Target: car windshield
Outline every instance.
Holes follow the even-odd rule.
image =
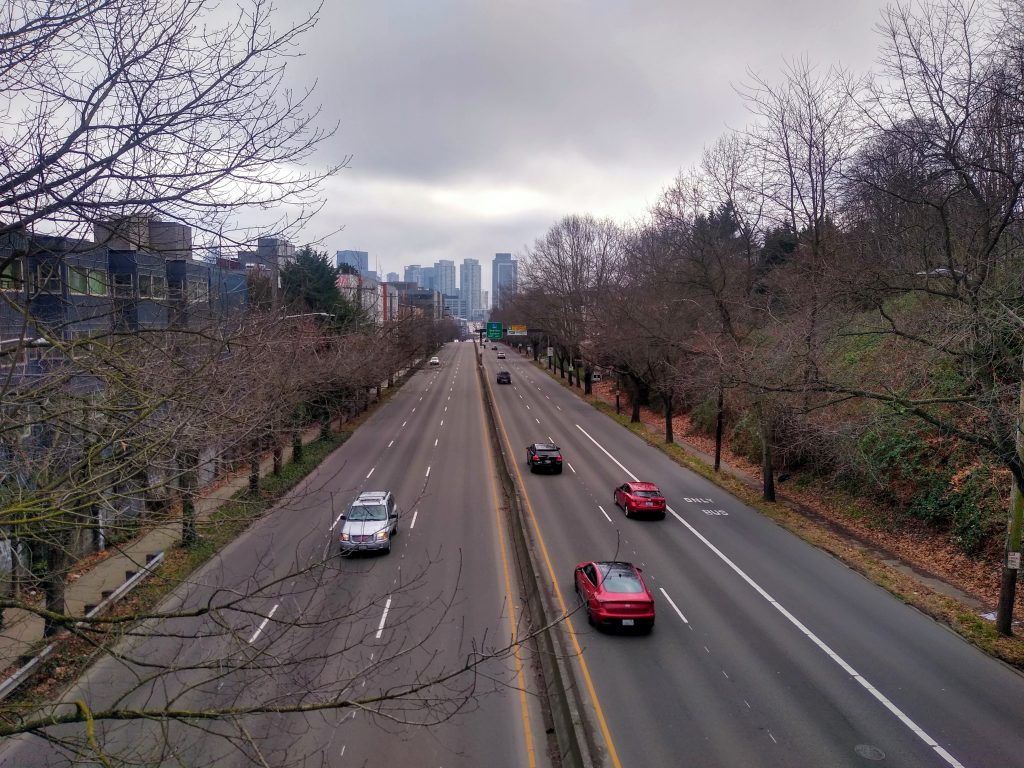
[[[603,587],[606,592],[617,593],[639,593],[643,592],[643,587],[639,579],[634,571],[620,567],[610,568],[603,568]]]
[[[387,519],[386,507],[383,505],[356,505],[351,508],[348,515],[348,520],[359,521],[383,521]]]
[[[638,490],[634,491],[633,495],[644,498],[656,498],[661,496],[660,491],[654,490]]]

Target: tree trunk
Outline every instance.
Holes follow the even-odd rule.
[[[724,411],[724,403],[723,388],[720,380],[718,390],[718,395],[716,419],[715,441],[714,472],[720,472],[723,429]]]
[[[275,442],[272,449],[273,467],[273,473],[275,476],[279,476],[282,470],[283,456],[283,451],[277,437],[275,437]]]
[[[186,451],[179,459],[179,467],[181,474],[179,480],[182,508],[182,546],[187,548],[195,545],[198,540],[195,512],[194,499],[197,485],[196,468],[198,461],[198,456]]]
[[[62,615],[66,614],[66,579],[72,560],[69,550],[70,540],[70,530],[63,525],[59,530],[53,532],[53,538],[46,543],[47,571],[43,581],[43,590],[45,597],[45,607],[49,612]],[[60,631],[63,625],[48,618],[44,624],[44,637],[51,637]]]
[[[260,465],[259,455],[257,452],[250,460],[250,468],[248,488],[250,494],[255,495],[259,493]]]
[[[292,450],[293,448],[292,459],[293,463],[300,461],[302,459],[303,445],[300,432],[297,430],[293,430],[292,435]]]
[[[564,379],[566,378],[565,369],[565,362],[564,358],[559,358],[560,377]]]
[[[587,396],[592,394],[592,368],[584,368],[584,392]]]
[[[665,433],[665,442],[670,445],[674,442],[673,419],[673,400],[672,395],[667,395],[664,399]]]
[[[772,453],[772,427],[770,417],[764,407],[760,407],[761,425],[762,453],[763,495],[763,500],[772,502],[776,501]]]

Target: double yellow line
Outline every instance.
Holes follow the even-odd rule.
[[[526,489],[518,463],[513,460],[512,467],[515,473],[530,520],[538,542],[559,607],[565,617],[574,651],[582,672],[585,685],[591,700],[602,736],[606,744],[609,757],[614,768],[621,768],[621,764],[586,661],[575,630],[544,539]],[[495,406],[494,413],[509,456],[517,455],[511,444],[499,410]],[[502,536],[502,556],[507,585],[509,584],[507,562],[504,546],[504,539]],[[497,496],[493,476],[490,484],[495,497],[495,507],[497,511]],[[528,723],[524,723],[530,744]],[[531,766],[534,765],[531,748]],[[524,719],[526,714],[524,697]],[[518,668],[518,648],[517,651],[517,672]],[[499,519],[499,533],[501,528]]]

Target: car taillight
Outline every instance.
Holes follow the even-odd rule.
[[[562,461],[562,457],[559,453],[559,455],[557,455],[555,459],[557,462],[561,462]]]
[[[539,460],[539,456],[537,455],[533,455],[532,458],[533,461],[537,461]]]

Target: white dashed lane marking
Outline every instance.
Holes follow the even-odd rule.
[[[267,615],[256,629],[255,631],[248,641],[250,645],[257,639],[267,624],[271,619],[279,606],[275,604]]]
[[[676,604],[668,594],[664,588],[659,588],[665,598],[683,622],[689,625],[688,621]]]

